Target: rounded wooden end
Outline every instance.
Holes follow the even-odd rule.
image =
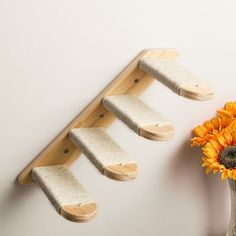
[[[159,141],[166,140],[170,139],[173,135],[174,133],[174,126],[170,124],[166,124],[168,125],[158,125],[160,126],[152,125],[146,125],[139,128],[139,135],[146,138],[151,140],[155,140]]]
[[[95,216],[96,214],[96,204],[94,203],[87,203],[89,204],[72,205],[68,205],[61,207],[60,212],[61,215],[68,220],[75,222],[85,222],[89,220]]]
[[[203,101],[212,99],[214,95],[214,91],[210,86],[205,84],[200,84],[200,83],[198,84],[185,84],[181,85],[180,91],[180,95],[191,99]]]
[[[136,178],[137,174],[137,165],[134,163],[130,164],[120,165],[114,165],[106,166],[103,171],[103,174],[112,179],[122,181],[126,181],[131,180]]]

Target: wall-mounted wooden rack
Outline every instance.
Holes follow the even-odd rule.
[[[45,149],[40,152],[18,176],[19,183],[24,184],[37,183],[45,193],[58,212],[66,218],[72,221],[77,222],[85,221],[90,219],[96,214],[96,204],[81,185],[73,176],[67,167],[73,163],[83,152],[100,172],[110,178],[121,181],[135,179],[137,171],[137,166],[135,162],[104,130],[117,118],[123,122],[137,134],[151,140],[166,140],[172,137],[174,132],[174,128],[170,121],[164,116],[159,113],[154,111],[147,105],[137,98],[155,79],[159,80],[179,95],[198,100],[209,100],[213,95],[213,91],[210,86],[197,78],[182,67],[176,64],[177,51],[169,49],[149,49],[141,52],[108,86],[104,88],[98,96],[82,111],[52,140]]]

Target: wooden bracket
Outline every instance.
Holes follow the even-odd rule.
[[[170,58],[175,59],[177,56],[177,51],[170,49],[149,49],[143,51],[119,74],[109,85],[105,87],[97,97],[95,97],[93,101],[71,121],[71,123],[64,128],[48,145],[48,146],[39,153],[18,176],[18,180],[20,184],[29,184],[33,182],[32,173],[33,168],[42,166],[61,165],[63,164],[69,166],[80,156],[81,152],[71,141],[69,137],[69,131],[74,128],[91,127],[100,127],[107,128],[116,118],[112,113],[106,110],[102,104],[103,97],[111,95],[116,95],[129,94],[139,96],[154,80],[154,78],[143,71],[139,69],[139,61],[144,58]]]

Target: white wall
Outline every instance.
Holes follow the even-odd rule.
[[[33,1],[1,0],[0,5],[0,130],[1,146],[0,187],[0,235],[9,236],[75,235],[92,236],[118,235],[153,236],[159,235],[170,236],[176,235],[195,236],[224,236],[229,219],[229,199],[226,182],[221,182],[219,177],[210,175],[206,176],[200,166],[201,153],[197,150],[189,147],[190,130],[196,125],[209,118],[228,100],[235,100],[236,73],[235,69],[236,53],[235,15],[236,4],[234,0],[217,1],[209,0],[188,1],[154,0],[136,1],[128,0],[110,1],[75,0],[63,1],[49,0]],[[71,223],[58,215],[37,186],[23,187],[15,183],[16,176],[47,143],[121,70],[144,48],[160,48],[163,47],[176,48],[180,53],[179,61],[209,81],[216,88],[216,95],[213,100],[206,102],[194,101],[179,97],[157,82],[141,97],[152,106],[172,119],[176,127],[176,134],[173,140],[166,142],[154,142],[138,137],[117,121],[107,131],[126,149],[132,154],[139,166],[139,175],[134,182],[115,182],[99,174],[95,168],[83,156],[71,167],[72,171],[88,190],[97,202],[98,212],[96,219],[89,223],[83,224]]]

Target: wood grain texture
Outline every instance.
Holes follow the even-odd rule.
[[[64,206],[60,208],[60,215],[61,215],[68,220],[74,222],[83,223],[81,222],[86,222],[92,219],[96,214],[96,204],[94,203],[87,203],[89,204],[77,205],[70,205]]]
[[[126,181],[135,179],[137,175],[137,164],[133,163],[132,164],[118,165],[116,165],[106,166],[103,171],[103,174],[108,177],[115,180],[122,181]]]
[[[162,141],[169,140],[174,134],[175,130],[173,125],[169,124],[160,126],[150,125],[146,125],[139,128],[139,135],[148,139],[158,141]]]
[[[31,174],[32,168],[39,166],[44,166],[60,164],[64,164],[68,166],[74,162],[81,154],[80,150],[70,141],[68,133],[72,128],[87,127],[102,127],[107,128],[115,119],[115,117],[103,107],[101,101],[104,96],[115,95],[119,95],[127,93],[137,96],[141,94],[154,80],[154,79],[138,68],[138,63],[140,59],[147,57],[152,57],[177,58],[177,51],[170,49],[148,49],[142,51],[115,79],[102,90],[100,94],[95,97],[93,101],[86,106],[51,142],[34,158],[18,176],[19,183],[24,184],[28,184],[33,182]]]

